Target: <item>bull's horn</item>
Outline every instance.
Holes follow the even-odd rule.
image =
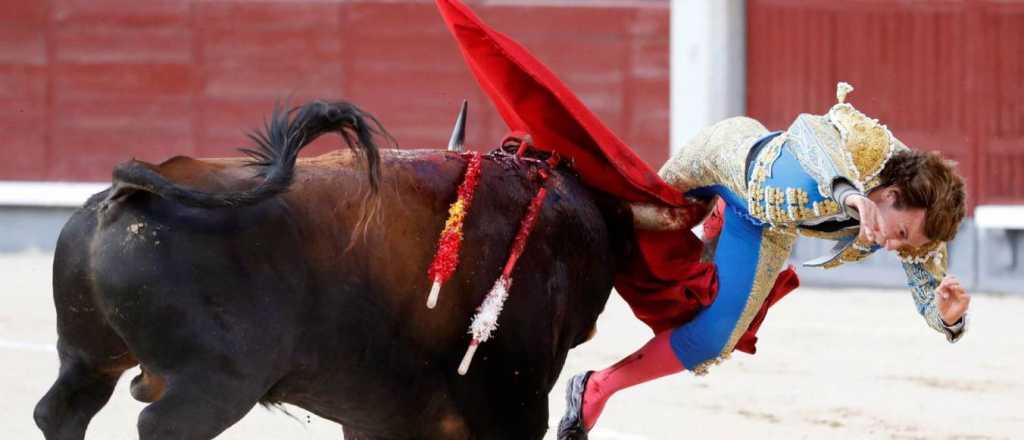
[[[449,151],[464,152],[465,128],[468,104],[467,100],[463,100],[462,105],[449,142],[448,149]]]

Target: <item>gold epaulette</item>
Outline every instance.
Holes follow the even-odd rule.
[[[887,127],[876,119],[870,118],[845,101],[846,95],[853,90],[853,86],[841,81],[837,86],[837,102],[827,114],[828,121],[838,130],[842,144],[849,153],[853,166],[850,170],[857,175],[851,177],[861,184],[866,192],[879,184],[877,177],[895,151],[907,148],[891,132]]]

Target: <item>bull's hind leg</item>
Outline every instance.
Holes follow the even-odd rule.
[[[256,404],[262,394],[262,390],[257,390],[241,381],[208,372],[197,371],[193,374],[181,375],[173,375],[168,378],[167,390],[160,399],[146,407],[139,416],[139,440],[190,439],[212,439],[246,415]]]
[[[75,356],[62,354],[61,366],[58,378],[47,393],[35,407],[34,416],[37,425],[43,432],[47,440],[67,440],[84,438],[87,426],[92,418],[108,401],[122,372],[131,366],[130,362],[114,363],[110,365],[98,365]],[[126,359],[131,356],[125,353]]]
[[[65,229],[58,243],[53,266],[54,280],[53,288],[59,338],[57,346],[60,360],[60,368],[57,380],[35,407],[34,416],[37,425],[48,439],[83,439],[89,421],[108,401],[118,380],[124,371],[136,365],[136,360],[122,339],[106,321],[100,308],[93,301],[84,253],[86,245],[81,242],[83,235],[75,233],[75,228],[87,229],[92,226],[80,224],[83,216],[80,210]]]
[[[133,333],[140,346],[138,356],[149,378],[142,379],[157,400],[145,407],[137,421],[140,440],[188,439],[193,440],[212,439],[246,415],[281,377],[272,366],[281,361],[270,344],[281,341],[280,335],[270,330],[264,330],[236,315],[220,315],[218,319],[213,317],[218,309],[204,310],[200,307],[175,304],[165,308],[163,314],[154,317]],[[174,321],[185,314],[177,310],[192,310],[185,326],[172,327]],[[231,306],[232,311],[244,310],[244,305]],[[180,294],[175,300],[192,297]]]

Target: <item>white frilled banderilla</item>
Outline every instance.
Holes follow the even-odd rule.
[[[477,314],[473,317],[469,330],[472,338],[458,370],[460,375],[465,375],[468,370],[474,355],[479,345],[489,339],[493,334],[497,327],[501,311],[509,293],[512,283],[511,274],[525,247],[526,241],[535,224],[547,192],[546,188],[542,186],[532,200],[524,216],[521,221],[509,256],[503,271],[482,303],[477,310]],[[546,180],[547,171],[541,168],[542,185]]]

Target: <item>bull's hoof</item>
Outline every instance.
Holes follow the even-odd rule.
[[[559,424],[557,435],[557,440],[587,440],[588,436],[583,424],[583,397],[586,387],[587,382],[593,371],[589,371],[575,375],[572,377],[567,385],[566,392],[566,407],[565,412]]]

